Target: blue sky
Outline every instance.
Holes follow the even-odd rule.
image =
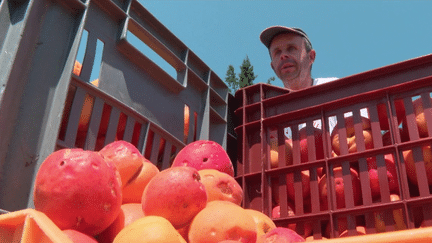
[[[241,0],[221,0],[217,1],[203,0],[140,0],[138,1],[175,35],[204,61],[223,81],[229,64],[233,65],[237,73],[244,58],[248,56],[257,76],[256,82],[266,82],[270,77],[275,76],[270,66],[270,59],[266,48],[259,40],[259,35],[262,30],[271,25],[283,25],[302,28],[308,35],[317,54],[312,73],[313,77],[343,77],[432,53],[432,1],[418,1],[414,0],[396,1],[321,1]],[[277,78],[273,84],[282,87],[282,82]]]

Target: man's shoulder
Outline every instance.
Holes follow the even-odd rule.
[[[336,77],[330,77],[326,78],[318,78],[314,79],[313,85],[317,85],[333,81],[339,79]]]

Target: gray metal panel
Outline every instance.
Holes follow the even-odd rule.
[[[31,193],[36,172],[45,158],[56,149],[79,145],[86,149],[97,149],[101,140],[106,144],[115,140],[118,127],[125,126],[124,139],[134,141],[140,151],[151,151],[147,158],[162,168],[169,166],[172,146],[178,152],[184,145],[184,106],[190,107],[190,129],[187,139],[189,143],[196,139],[212,139],[226,148],[227,140],[228,89],[221,79],[190,50],[140,4],[135,0],[68,0],[33,0],[23,1],[3,0],[0,4],[0,48],[0,151],[0,208],[11,211],[33,206]],[[128,31],[132,32],[177,70],[177,77],[172,77],[150,59],[127,36]],[[94,100],[87,129],[79,134],[76,142],[80,112],[85,98],[90,96]],[[72,72],[80,45],[86,47],[80,76],[75,76]],[[111,117],[106,134],[98,134],[104,121],[104,107],[111,107]],[[64,138],[58,137],[64,111],[70,112],[65,124]],[[99,88],[89,84],[94,71],[99,68]],[[98,42],[104,44],[100,64],[97,60]],[[157,148],[161,140],[165,141],[165,147],[160,159]],[[127,115],[127,124],[119,123],[119,114]],[[66,100],[68,92],[76,89],[74,99]],[[153,144],[147,141],[149,130],[154,133]],[[85,29],[88,34],[87,42],[80,40]],[[135,132],[135,126],[142,127]],[[151,144],[154,149],[147,149]],[[65,109],[65,105],[73,109]]]

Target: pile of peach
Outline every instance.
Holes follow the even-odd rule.
[[[175,157],[171,167],[161,171],[143,156],[135,146],[125,141],[116,141],[107,145],[97,152],[80,149],[62,149],[54,152],[45,159],[36,176],[34,191],[34,201],[35,209],[46,214],[73,242],[125,243],[138,242],[184,242],[196,243],[205,242],[282,242],[301,242],[306,240],[289,228],[277,227],[269,217],[259,211],[242,208],[243,190],[235,179],[232,163],[224,149],[216,142],[201,140],[186,145]]]
[[[333,201],[334,209],[342,209],[347,207],[345,195],[347,183],[351,188],[353,205],[357,206],[363,203],[361,190],[368,186],[362,185],[359,176],[361,171],[367,171],[370,190],[370,197],[373,202],[382,202],[383,182],[379,177],[379,173],[386,173],[387,177],[386,189],[390,196],[390,201],[400,201],[399,177],[394,153],[378,153],[372,157],[365,156],[355,161],[349,160],[349,166],[342,167],[343,160],[333,160],[332,167],[327,171],[326,167],[316,163],[309,168],[298,172],[286,174],[286,191],[288,202],[288,216],[295,215],[295,208],[296,195],[302,195],[303,213],[311,213],[311,191],[315,191],[319,195],[314,197],[319,199],[319,211],[329,210],[329,202]],[[347,156],[362,151],[393,145],[390,130],[390,125],[386,107],[382,103],[377,105],[378,121],[378,129],[382,137],[373,137],[371,119],[360,116],[359,121],[355,123],[352,115],[344,117],[344,124],[343,129],[338,128],[338,124],[330,131],[329,138],[331,154],[327,157],[334,158],[340,156]],[[306,163],[310,161],[325,160],[324,142],[325,137],[322,130],[318,128],[312,128],[308,137],[306,127],[302,127],[296,134],[295,146],[291,138],[284,138],[285,142],[284,148],[285,154],[284,158],[280,158],[276,128],[270,129],[269,140],[270,144],[269,157],[269,169],[274,169],[292,165],[296,155],[299,163]],[[425,100],[421,98],[413,98],[411,111],[415,116],[407,116],[403,99],[395,101],[397,131],[401,142],[407,142],[410,138],[409,134],[418,133],[419,138],[429,137],[426,119],[431,113],[422,107],[430,107],[430,99]],[[410,188],[418,186],[420,178],[415,171],[420,168],[413,158],[423,161],[428,184],[432,186],[432,151],[430,145],[425,145],[417,150],[407,149],[401,153],[400,158],[405,166],[405,171],[399,168],[399,173],[406,173]],[[280,193],[278,187],[280,185],[278,177],[273,177],[272,182],[273,218],[280,218]],[[393,211],[392,221],[396,230],[407,228],[401,208]],[[380,212],[375,212],[375,227],[377,232],[385,231],[384,219]],[[338,233],[339,237],[346,235],[347,225],[342,219],[339,223]],[[312,234],[312,225],[305,224],[301,235],[306,238]],[[336,201],[328,199],[328,181],[332,183]],[[301,181],[301,192],[296,194],[294,183],[296,175],[296,181]],[[312,171],[318,185],[316,189],[311,187]],[[330,227],[327,227],[321,234],[326,237],[330,237]],[[364,225],[358,225],[358,234],[365,234]],[[333,180],[328,180],[327,175],[333,167],[332,176]],[[351,178],[350,182],[344,182],[343,178]],[[291,224],[290,228],[295,229],[295,224]],[[425,101],[428,105],[423,105]],[[307,151],[313,149],[311,153]]]

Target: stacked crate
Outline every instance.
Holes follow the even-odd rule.
[[[235,112],[240,122],[235,130],[238,136],[237,179],[245,191],[244,207],[260,210],[273,218],[277,225],[291,227],[304,236],[310,236],[316,239],[327,238],[338,238],[345,231],[344,235],[367,234],[416,228],[432,224],[430,211],[432,176],[431,164],[432,118],[431,102],[432,82],[432,54],[339,79],[335,81],[294,92],[264,84],[259,84],[244,88],[236,93],[236,101],[240,106]],[[332,123],[338,123],[333,129]]]

